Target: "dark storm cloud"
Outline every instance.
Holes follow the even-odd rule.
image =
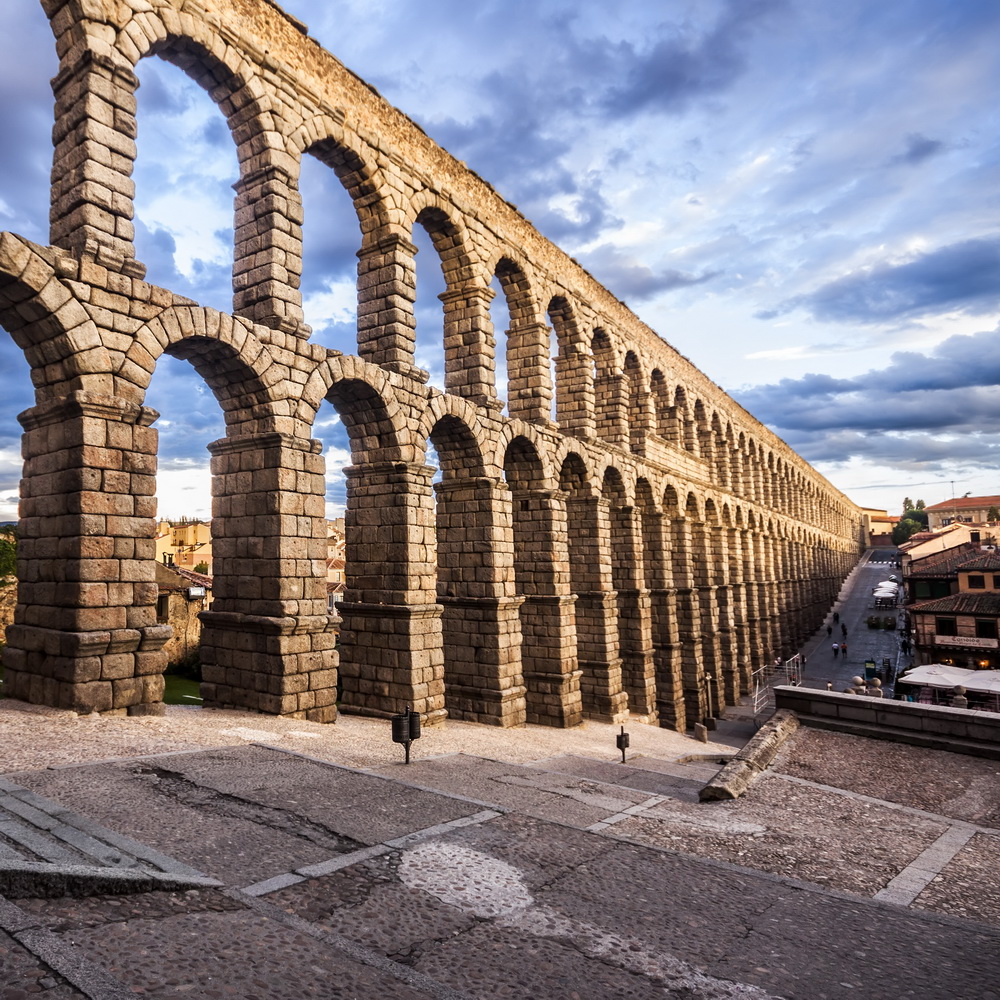
[[[802,307],[819,320],[846,323],[878,323],[916,319],[923,316],[957,310],[975,314],[993,310],[1000,306],[1000,237],[993,236],[951,244],[938,248],[900,265],[884,265],[835,280],[808,294],[789,299],[775,309],[757,312],[757,318],[770,319]]]
[[[16,30],[5,30],[0,36],[0,93],[5,97],[0,103],[0,135],[4,136],[0,155],[0,229],[15,231],[37,242],[46,243],[48,238],[49,176],[52,165],[51,133],[53,121],[53,98],[48,80],[59,70],[53,37],[40,6],[35,4],[19,5]]]
[[[810,461],[843,461],[853,456],[895,462],[902,456],[913,462],[943,461],[949,457],[986,466],[1000,452],[1000,365],[1000,330],[950,338],[928,354],[901,352],[892,355],[889,365],[851,379],[835,379],[819,373],[731,392],[736,399]]]
[[[719,275],[720,271],[710,271],[697,274],[681,270],[666,268],[655,271],[647,265],[629,258],[611,244],[603,244],[580,256],[581,261],[601,283],[621,297],[630,301],[645,301],[663,292],[706,283]]]
[[[893,163],[917,164],[929,159],[943,151],[945,147],[943,141],[931,139],[918,133],[911,133],[906,138],[906,147],[904,151],[893,158]]]
[[[732,0],[725,8],[717,23],[700,38],[677,24],[660,26],[661,38],[648,50],[639,52],[629,43],[622,43],[614,49],[616,76],[623,81],[610,86],[600,103],[613,114],[629,114],[648,109],[674,113],[686,110],[693,100],[722,93],[730,88],[746,70],[746,47],[750,36],[770,14],[783,5],[767,0]]]

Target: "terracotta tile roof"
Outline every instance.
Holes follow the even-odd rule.
[[[961,546],[930,554],[920,559],[910,563],[910,567],[904,575],[904,579],[939,577],[955,575],[959,566],[974,557],[975,549],[970,543]]]
[[[909,606],[908,611],[917,614],[932,614],[947,613],[989,616],[1000,616],[1000,593],[981,593],[962,592],[950,596],[917,603]]]
[[[925,507],[924,509],[930,511],[965,510],[985,508],[992,506],[1000,507],[1000,496],[982,496],[980,497],[966,497],[956,498]]]
[[[985,552],[963,562],[958,568],[962,570],[971,570],[1000,571],[1000,553],[995,551],[991,552]]]

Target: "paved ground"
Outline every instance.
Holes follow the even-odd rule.
[[[699,805],[696,792],[753,728],[743,721],[723,722],[713,744],[635,724],[627,765],[613,747],[617,728],[590,723],[569,733],[533,727],[510,732],[458,723],[425,732],[406,768],[384,722],[345,717],[334,727],[225,712],[173,708],[163,719],[94,719],[1,701],[0,842],[9,864],[46,864],[46,851],[90,869],[149,870],[220,883],[119,895],[45,899],[22,892],[0,902],[0,999],[42,994],[61,997],[433,998],[444,997],[690,998],[1000,997],[994,971],[1000,948],[1000,768],[989,761],[801,729],[743,800]]]

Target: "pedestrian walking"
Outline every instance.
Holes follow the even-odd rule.
[[[846,659],[847,651],[847,644],[845,640],[840,643],[840,651]]]
[[[840,646],[836,641],[832,645],[832,649],[833,657],[836,658],[838,657]]]
[[[832,625],[828,624],[827,629],[828,637],[832,636],[833,629]]]
[[[841,632],[842,636],[846,637],[847,635],[847,630],[846,625],[842,623],[841,626]]]
[[[838,623],[840,618],[839,613],[840,612],[834,612],[833,616],[833,620],[834,624]]]

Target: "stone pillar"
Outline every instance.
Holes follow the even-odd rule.
[[[647,390],[636,389],[631,395],[629,402],[628,423],[627,430],[630,449],[634,455],[646,456],[646,443],[649,436],[654,433],[655,421],[654,407],[652,394]]]
[[[538,424],[551,424],[552,387],[549,359],[551,329],[544,323],[516,324],[507,331],[508,345],[507,367],[508,371],[507,407],[510,418]]]
[[[646,583],[650,598],[650,622],[655,680],[656,712],[660,726],[682,732],[686,727],[681,668],[681,650],[678,637],[676,596],[669,564],[670,541],[668,523],[662,513],[647,510],[642,512],[643,563]]]
[[[387,462],[352,466],[347,469],[346,539],[347,599],[338,606],[343,619],[340,642],[341,707],[344,712],[388,718],[409,706],[432,725],[446,718],[441,615],[443,607],[436,601],[435,528],[431,480],[436,470],[423,464]]]
[[[495,292],[489,286],[453,289],[438,295],[444,306],[445,391],[473,400],[480,405],[500,410],[501,406],[497,399],[495,383],[495,339],[493,335],[490,308]]]
[[[116,397],[80,392],[43,403],[22,413],[24,468],[18,542],[18,602],[4,652],[6,696],[81,712],[145,714],[162,712],[163,673],[167,660],[161,648],[172,632],[156,620],[157,587],[154,578],[155,542],[155,487],[157,432],[150,427],[158,413]]]
[[[235,244],[233,278],[235,314],[266,326],[305,337],[311,332],[304,322],[300,287],[302,271],[302,231],[303,213],[301,197],[296,184],[285,169],[275,164],[266,164],[244,174],[235,185]]]
[[[678,637],[681,645],[682,681],[684,695],[686,719],[689,726],[703,719],[707,712],[707,703],[705,698],[700,597],[701,591],[696,587],[691,555],[692,549],[691,524],[683,518],[672,521],[673,549],[672,569],[676,593],[678,624]]]
[[[733,588],[732,584],[728,532],[724,526],[716,524],[709,526],[706,534],[707,548],[710,555],[709,567],[714,567],[718,575],[715,596],[717,607],[715,622],[716,647],[715,680],[720,704],[715,707],[719,714],[725,705],[735,705],[739,703],[740,687],[738,673]]]
[[[213,483],[213,602],[210,610],[201,613],[202,627],[203,698],[208,706],[240,708],[328,723],[336,718],[337,683],[336,616],[327,610],[326,581],[325,465],[320,441],[298,439],[277,433],[226,438],[211,444]]]
[[[567,502],[567,524],[572,585],[577,596],[576,613],[577,646],[582,678],[583,711],[586,717],[611,722],[624,721],[628,715],[627,695],[623,689],[622,668],[619,646],[617,595],[612,589],[612,572],[609,541],[610,537],[609,502],[593,497],[572,497]]]
[[[624,687],[627,694],[630,714],[656,721],[656,695],[650,596],[645,584],[643,544],[638,511],[632,507],[611,507],[612,535],[612,585],[617,594],[619,642]]]
[[[399,234],[388,233],[362,247],[358,252],[358,354],[366,361],[426,382],[428,373],[416,367],[414,360],[416,333],[414,306],[416,295],[415,257],[417,247]]]
[[[444,647],[446,702],[450,717],[504,726],[522,725],[526,720],[525,689],[521,666],[520,597],[515,596],[510,491],[503,481],[484,478],[446,480],[434,486],[437,496],[438,598],[444,609],[442,619]]]
[[[74,46],[52,83],[55,100],[54,153],[51,188],[50,239],[55,246],[97,258],[101,264],[137,277],[143,277],[146,268],[134,261],[134,184],[131,176],[136,153],[136,92],[139,81],[129,65],[114,62],[110,56]]]
[[[594,381],[595,411],[597,415],[596,435],[604,442],[628,449],[629,431],[627,418],[628,408],[628,384],[626,375],[620,369],[600,375]]]
[[[527,722],[535,724],[545,724],[565,727],[579,724],[583,718],[575,618],[576,597],[571,591],[566,523],[566,495],[560,491],[522,490],[513,493],[514,560],[517,592],[525,598],[520,610],[522,638],[522,668],[526,690]]]
[[[567,345],[555,359],[556,381],[557,422],[560,430],[567,435],[584,439],[594,438],[595,426],[593,372],[593,356],[584,345]]]

